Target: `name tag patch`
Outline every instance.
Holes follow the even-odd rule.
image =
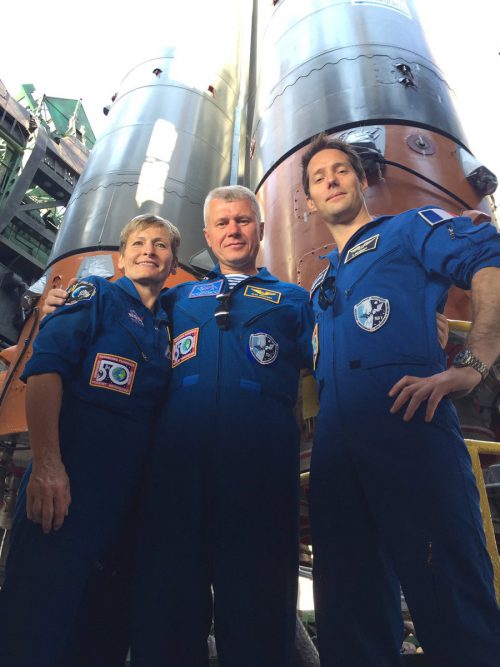
[[[318,323],[316,323],[313,331],[312,338],[313,363],[313,370],[316,370],[317,366],[317,362],[319,351],[319,344],[318,327]]]
[[[278,304],[280,301],[282,293],[280,292],[254,286],[248,285],[244,291],[244,296],[266,300]]]
[[[96,286],[91,283],[84,281],[80,281],[71,287],[68,293],[68,297],[66,300],[65,305],[71,305],[80,301],[88,300],[92,299],[95,295],[97,291]]]
[[[176,337],[173,342],[172,353],[172,369],[189,359],[196,356],[197,352],[197,344],[199,332],[199,327],[185,332]]]
[[[448,220],[454,219],[456,216],[452,215],[444,210],[437,208],[432,208],[417,212],[418,214],[428,225],[432,227]]]
[[[320,285],[323,281],[326,276],[328,271],[328,267],[326,267],[315,279],[311,287],[310,292],[310,300],[312,300],[313,295],[315,291]]]
[[[102,353],[98,353],[96,356],[89,384],[94,387],[104,388],[129,395],[131,394],[133,384],[137,367],[137,362],[123,357]]]
[[[348,263],[359,256],[365,253],[370,251],[374,251],[377,247],[380,234],[377,234],[361,242],[355,246],[350,249],[347,253],[344,261],[344,265]]]
[[[250,334],[249,343],[249,350],[253,358],[261,365],[267,365],[272,363],[277,359],[279,348],[278,344],[270,334],[262,332]]]
[[[223,284],[223,279],[215,282],[207,283],[202,282],[194,286],[191,291],[188,298],[194,298],[215,296],[219,294],[222,288]]]
[[[354,314],[357,325],[364,330],[370,332],[378,331],[388,320],[390,312],[390,303],[388,299],[383,298],[376,296],[371,296],[364,299],[354,306]]]

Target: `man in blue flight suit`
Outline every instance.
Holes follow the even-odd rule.
[[[229,667],[288,667],[292,658],[297,585],[299,469],[298,430],[294,410],[300,369],[311,365],[312,316],[307,294],[301,287],[283,282],[255,264],[264,228],[254,193],[240,186],[227,186],[210,192],[204,209],[206,241],[219,262],[204,281],[181,284],[168,291],[169,307],[173,314],[172,359],[172,382],[158,425],[151,477],[145,488],[141,562],[148,564],[139,575],[132,646],[132,664],[143,667],[164,664],[176,667],[200,667],[207,664],[207,638],[214,613],[219,665]]]
[[[500,236],[491,224],[474,225],[466,217],[455,217],[436,207],[416,209],[394,216],[370,217],[363,197],[367,184],[360,158],[350,146],[320,135],[303,156],[303,181],[309,209],[321,214],[338,247],[327,256],[330,263],[311,288],[315,319],[313,355],[321,398],[311,465],[311,514],[314,560],[314,583],[321,667],[397,667],[402,638],[399,585],[400,581],[429,664],[441,667],[497,667],[500,663],[500,612],[494,595],[492,565],[485,544],[476,484],[450,395],[467,394],[484,378],[500,351]],[[435,311],[442,308],[450,284],[471,290],[474,319],[465,352],[458,355],[449,370],[435,336]]]

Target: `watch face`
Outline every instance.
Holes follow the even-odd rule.
[[[461,365],[466,364],[469,360],[470,356],[468,350],[463,350],[457,354],[452,362],[456,365]]]

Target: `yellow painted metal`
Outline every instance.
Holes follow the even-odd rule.
[[[471,322],[467,321],[457,320],[452,320],[448,319],[448,323],[450,331],[455,332],[468,332],[471,326]]]
[[[497,547],[489,503],[481,465],[479,458],[480,454],[500,455],[500,443],[496,442],[473,440],[467,439],[465,441],[472,460],[473,471],[475,475],[478,487],[480,498],[480,507],[486,539],[487,549],[492,562],[494,575],[494,582],[497,599],[500,605],[500,558]],[[300,476],[300,483],[303,488],[309,486],[309,472],[303,472]]]
[[[500,456],[500,443],[496,442],[473,440],[465,440],[466,444],[472,459],[472,465],[478,487],[480,498],[480,506],[486,539],[487,548],[492,562],[494,574],[494,581],[497,600],[500,604],[500,557],[498,552],[485,483],[479,458],[480,454],[491,454]]]

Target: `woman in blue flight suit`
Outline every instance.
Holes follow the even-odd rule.
[[[70,667],[79,662],[75,647],[81,636],[80,624],[91,620],[81,609],[93,595],[88,590],[99,569],[123,538],[133,508],[145,456],[149,448],[153,416],[165,394],[170,372],[170,339],[166,314],[157,300],[165,280],[175,267],[180,234],[171,223],[155,216],[145,215],[134,218],[122,232],[118,266],[126,276],[113,283],[94,276],[78,282],[71,290],[65,305],[44,319],[34,345],[34,353],[22,376],[27,380],[27,413],[33,459],[21,486],[12,534],[5,583],[0,594],[0,642],[3,667]],[[114,662],[103,654],[104,648],[95,653],[92,664],[110,667]]]

